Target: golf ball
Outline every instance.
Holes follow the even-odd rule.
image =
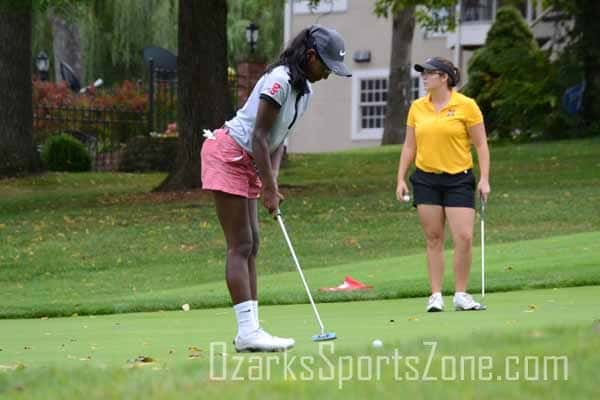
[[[410,195],[406,194],[404,196],[403,194],[402,200],[405,202],[409,202],[410,200]]]
[[[186,303],[187,304],[183,304],[182,307],[183,311],[189,311],[190,309],[190,305]]]
[[[377,339],[375,339],[374,341],[373,339],[372,346],[375,348],[381,348],[383,346],[383,342],[381,340]]]

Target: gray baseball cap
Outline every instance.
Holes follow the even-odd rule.
[[[310,34],[314,40],[314,44],[319,55],[328,68],[337,75],[347,77],[353,76],[343,62],[346,53],[344,41],[340,34],[335,30],[326,28],[320,25],[312,25],[309,29]]]

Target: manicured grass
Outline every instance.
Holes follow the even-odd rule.
[[[488,292],[569,286],[600,285],[600,269],[597,264],[600,259],[600,231],[578,234],[486,246],[486,288]],[[189,303],[195,308],[228,306],[230,302],[224,282],[220,281],[169,289],[161,288],[119,296],[112,294],[89,294],[85,286],[64,293],[59,281],[49,286],[50,279],[31,282],[32,297],[6,296],[0,306],[0,314],[6,317],[36,317],[78,314],[106,314],[123,312],[179,309],[182,304]],[[327,302],[425,296],[429,294],[424,254],[368,260],[304,271],[316,301]],[[286,263],[288,272],[259,276],[260,300],[262,304],[291,304],[308,302],[307,297],[289,254]],[[346,293],[325,293],[317,290],[322,287],[337,286],[347,274],[375,287],[371,290]],[[475,293],[480,292],[480,253],[476,251],[474,255],[473,271],[471,275],[471,290]],[[446,293],[452,293],[454,280],[451,268],[451,252],[447,252],[446,262],[448,266],[444,288]],[[9,285],[4,288],[8,294],[22,290],[17,286]],[[101,277],[109,280],[111,271],[106,271]],[[288,252],[281,238],[281,252]],[[68,294],[71,298],[64,298],[60,303],[57,299]],[[297,254],[302,262],[304,254]],[[53,299],[47,303],[43,299]]]
[[[230,342],[234,330],[233,315],[229,308],[207,310],[48,319],[0,321],[0,363],[5,371],[0,373],[0,396],[13,399],[46,398],[163,398],[167,399],[216,397],[221,398],[397,398],[398,393],[416,398],[430,398],[442,395],[447,398],[592,398],[596,390],[595,378],[599,361],[600,329],[597,305],[597,286],[490,294],[486,299],[489,309],[484,312],[448,312],[432,314],[423,313],[424,299],[405,299],[350,303],[322,304],[320,308],[326,325],[340,336],[333,347],[320,347],[309,339],[317,331],[308,305],[261,307],[262,324],[277,334],[295,336],[298,346],[286,355],[247,355],[234,360]],[[490,369],[476,369],[475,378],[470,379],[471,369],[465,369],[465,379],[453,378],[450,356],[456,360],[470,356],[492,362]],[[375,365],[376,356],[392,357],[396,348],[402,357],[413,357],[410,368],[405,358],[399,363],[398,374],[391,365],[382,364],[381,375],[366,375],[365,355]],[[567,356],[567,376],[565,381],[562,368],[554,381],[552,365],[546,368],[550,380],[543,380],[543,357]],[[271,379],[266,379],[267,359],[274,357],[281,363],[271,362]],[[130,362],[140,355],[152,358],[152,364]],[[384,341],[383,349],[373,349],[370,344],[375,337]],[[236,375],[246,380],[232,381],[238,360],[242,368]],[[263,381],[249,382],[249,377],[257,377],[259,362]],[[537,380],[529,380],[536,364],[540,368]],[[212,363],[214,377],[227,377],[226,382],[210,380]],[[299,357],[312,357],[313,362],[301,366]],[[209,353],[212,342],[224,342],[215,348],[219,353]],[[223,373],[223,345],[229,361]],[[345,382],[340,379],[350,374],[355,379]],[[333,380],[319,379],[318,371]],[[432,345],[423,342],[436,342],[431,363]],[[291,367],[284,370],[284,356]],[[506,381],[517,373],[520,379]],[[365,369],[359,372],[359,361]],[[313,378],[306,374],[313,370]]]
[[[277,225],[261,209],[262,239],[260,261],[261,325],[276,334],[296,337],[297,347],[287,354],[234,356],[231,341],[236,326],[223,279],[224,243],[209,194],[200,193],[157,194],[149,193],[165,176],[161,174],[52,174],[0,182],[0,320],[0,398],[14,399],[199,398],[399,398],[593,398],[597,393],[596,374],[600,359],[600,317],[597,298],[600,281],[600,139],[492,147],[492,197],[487,211],[487,312],[451,312],[451,297],[445,297],[448,312],[433,314],[423,312],[428,292],[422,234],[414,209],[393,199],[399,146],[319,155],[293,155],[281,178],[286,201],[282,207],[289,232],[328,329],[338,333],[334,347],[320,347],[309,339],[318,330],[309,306],[304,293]],[[321,293],[317,288],[338,285],[347,274],[374,286],[372,290],[353,293]],[[392,359],[395,349],[402,358],[398,381],[393,367],[385,363],[379,375],[363,363],[375,365],[377,356]],[[466,370],[467,378],[448,376],[450,363],[473,356],[478,366]],[[471,292],[479,292],[479,236],[475,238]],[[544,370],[545,357],[566,356],[568,371]],[[211,366],[228,367],[224,382],[211,378]],[[445,293],[452,293],[453,282],[448,251]],[[192,311],[137,313],[130,312],[179,309],[182,303],[191,303]],[[291,378],[282,364],[296,356]],[[538,379],[531,380],[531,361],[540,368]],[[231,379],[239,361],[243,382]],[[375,338],[383,340],[383,349],[373,349],[370,344]],[[543,373],[558,372],[557,379],[543,380]],[[214,342],[222,342],[216,353],[209,350]],[[150,363],[134,362],[141,355]],[[437,347],[429,364],[433,341]],[[263,380],[250,382],[260,372]],[[514,358],[508,372],[507,357]],[[319,379],[319,371],[332,379]]]
[[[7,300],[1,304],[1,316],[69,315],[75,312],[97,313],[174,308],[182,297],[203,305],[223,305],[227,300],[223,284],[224,244],[210,196],[198,192],[165,196],[147,193],[164,178],[159,174],[49,174],[30,178],[0,181],[0,285]],[[395,174],[400,147],[390,147],[320,155],[293,155],[281,178],[287,199],[282,208],[303,268],[308,270],[363,261],[367,262],[424,253],[424,242],[415,211],[409,206],[397,203],[394,197]],[[533,144],[492,148],[492,196],[488,207],[487,240],[489,245],[600,230],[600,140],[589,140]],[[496,290],[527,286],[533,280],[533,286],[582,284],[597,283],[597,275],[583,275],[564,261],[550,273],[522,275],[515,269],[516,281],[500,283],[503,278],[490,276],[490,288]],[[261,276],[290,270],[291,262],[277,226],[261,209],[262,241],[259,262]],[[421,275],[400,285],[393,276],[385,290],[375,291],[381,297],[422,295],[425,282]],[[198,286],[213,281],[218,294],[196,292]],[[340,267],[339,273],[321,281],[329,286],[338,283],[344,273]],[[422,274],[422,255],[407,262]],[[490,269],[494,270],[494,259],[490,258]],[[274,296],[271,302],[285,301]]]

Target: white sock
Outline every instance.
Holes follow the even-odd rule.
[[[462,296],[466,295],[466,292],[455,292],[455,296]]]
[[[432,296],[440,296],[441,298],[441,292],[434,292],[433,291]]]
[[[256,300],[251,300],[252,306],[253,314],[257,327],[260,327],[260,323],[258,309],[258,301]]]
[[[259,328],[255,320],[253,310],[252,301],[251,300],[240,303],[233,306],[236,316],[238,327],[238,336],[245,336],[253,332]]]

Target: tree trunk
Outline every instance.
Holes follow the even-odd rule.
[[[581,32],[581,38],[580,51],[583,61],[584,71],[584,75],[586,82],[586,88],[583,99],[583,116],[587,126],[597,124],[600,119],[600,76],[598,72],[600,71],[600,37],[600,24],[597,23],[600,18],[600,3],[596,0],[577,0],[578,12],[579,16],[576,16],[576,31]]]
[[[83,87],[84,83],[83,70],[81,60],[81,49],[80,34],[78,26],[75,22],[71,22],[51,11],[48,18],[52,26],[54,59],[55,71],[55,79],[57,82],[63,80],[60,71],[60,62],[63,61],[71,66],[76,76],[80,81]]]
[[[16,2],[16,6],[9,1],[0,1],[0,57],[0,86],[2,93],[0,97],[0,176],[14,176],[36,171],[39,167],[39,157],[33,143],[32,80],[31,38],[32,16],[31,2]]]
[[[178,80],[178,152],[174,169],[155,191],[174,191],[201,187],[200,166],[200,151],[203,140],[202,129],[213,129],[221,127],[230,113],[231,106],[228,85],[227,39],[226,30],[227,0],[198,1],[192,0],[179,0],[178,52],[177,68]]]
[[[406,7],[401,10],[394,16],[393,23],[392,43],[389,80],[386,111],[382,141],[382,145],[403,143],[404,141],[407,114],[410,105],[411,79],[410,69],[411,65],[411,48],[415,23],[414,7]]]

